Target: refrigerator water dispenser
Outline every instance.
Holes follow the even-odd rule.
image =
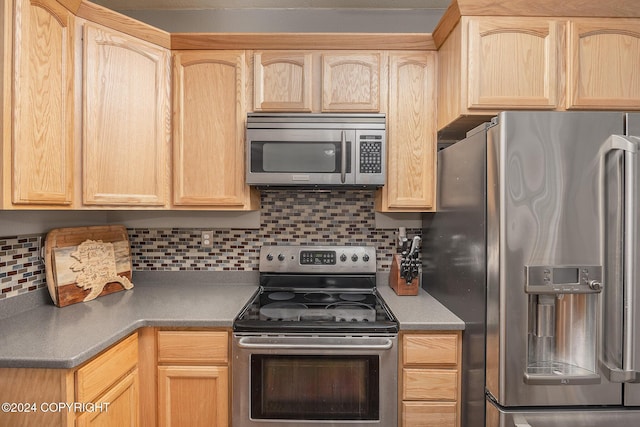
[[[526,384],[592,384],[601,382],[597,370],[598,363],[597,342],[598,298],[602,290],[602,266],[525,266],[525,291],[528,295],[528,340],[527,363],[523,378]]]

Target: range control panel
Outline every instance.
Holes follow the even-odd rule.
[[[561,294],[584,293],[598,293],[602,291],[603,283],[601,266],[525,266],[525,292],[532,294]]]
[[[300,250],[300,264],[305,265],[336,265],[336,251],[326,251],[304,250]]]
[[[259,268],[260,272],[289,273],[347,273],[351,274],[376,272],[376,248],[371,246],[302,246],[275,245],[261,247]]]

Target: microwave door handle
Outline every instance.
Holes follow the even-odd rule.
[[[343,129],[343,131],[341,131],[341,183],[345,184],[346,180],[346,173],[347,151],[347,146],[346,133]]]
[[[605,143],[601,152],[602,170],[605,171],[604,158],[609,151],[620,150],[624,151],[623,206],[623,260],[622,275],[623,297],[624,301],[623,306],[622,326],[623,334],[623,359],[621,368],[611,366],[606,362],[602,360],[602,369],[611,382],[635,382],[640,380],[639,371],[640,367],[636,360],[640,355],[636,353],[635,338],[637,331],[636,327],[640,306],[636,306],[637,290],[636,258],[638,241],[637,236],[637,221],[638,209],[637,193],[639,189],[637,185],[637,179],[638,175],[637,166],[638,147],[640,147],[640,138],[612,135]]]

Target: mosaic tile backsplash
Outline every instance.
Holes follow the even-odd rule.
[[[200,247],[201,229],[189,228],[152,229],[140,228],[128,228],[134,270],[179,271],[188,270],[233,271],[258,270],[258,251],[262,245],[275,244],[309,244],[372,245],[378,249],[378,271],[388,271],[395,251],[396,229],[375,229],[374,191],[348,191],[327,192],[263,191],[261,198],[261,223],[259,229],[214,229],[213,248]],[[0,237],[0,300],[45,287],[44,267],[38,257],[37,236]],[[408,229],[406,233],[410,236],[422,233],[420,229]]]
[[[39,248],[41,236],[32,235],[28,236],[17,236],[0,238],[0,299],[16,296],[20,294],[37,290],[46,286],[44,265],[39,256]]]

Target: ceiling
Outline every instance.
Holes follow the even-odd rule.
[[[451,0],[92,0],[98,4],[169,32],[346,32],[369,33],[428,33],[433,31],[449,4]]]
[[[95,0],[93,2],[114,10],[177,10],[210,9],[404,9],[446,9],[452,0]]]

